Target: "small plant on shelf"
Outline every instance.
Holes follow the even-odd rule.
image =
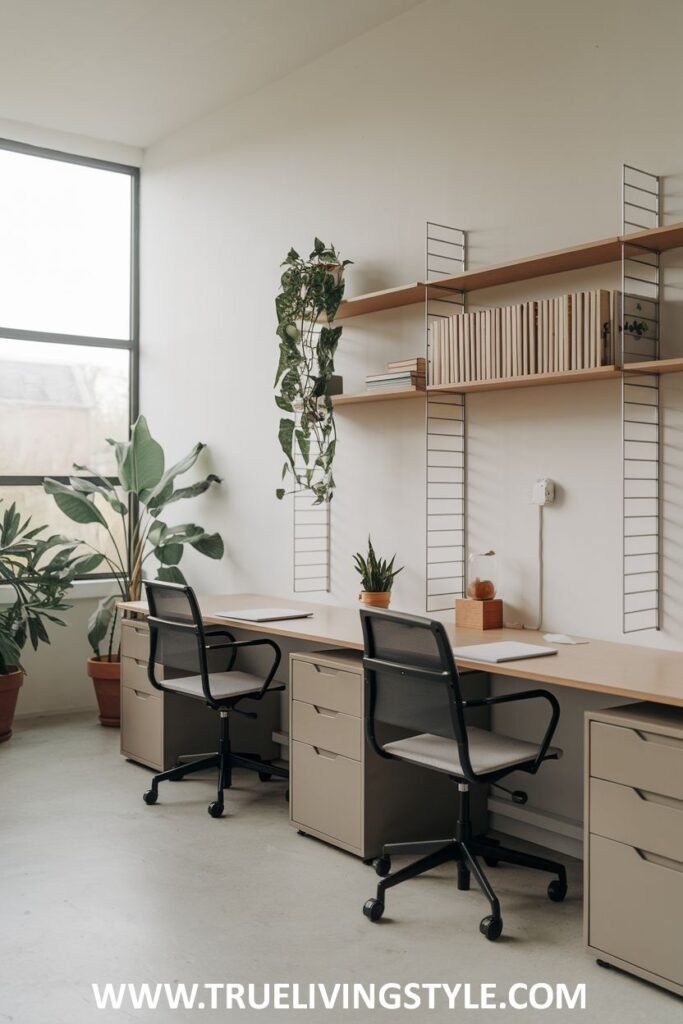
[[[390,561],[376,556],[370,536],[368,542],[368,554],[364,557],[360,552],[354,555],[355,567],[361,578],[362,590],[359,595],[361,602],[372,606],[385,608],[389,607],[394,578],[402,571],[403,567],[394,570],[395,553]]]
[[[334,358],[342,332],[342,326],[332,326],[344,293],[344,269],[351,261],[341,260],[335,248],[316,238],[313,251],[305,260],[292,248],[282,265],[286,268],[281,276],[281,289],[276,298],[279,345],[279,360],[275,381],[277,407],[288,415],[280,418],[278,437],[286,458],[282,470],[282,481],[291,476],[295,490],[303,489],[313,493],[315,505],[332,500],[335,484],[332,469],[336,445],[336,433],[330,387],[334,371]],[[275,493],[280,500],[286,495],[286,487],[279,487]]]

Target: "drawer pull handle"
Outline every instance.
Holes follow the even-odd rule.
[[[333,760],[337,759],[338,755],[321,747],[313,746],[313,750],[315,751],[316,755],[324,758]]]
[[[633,787],[634,791],[640,799],[644,802],[656,804],[660,806],[665,806],[675,810],[683,811],[683,800],[648,791],[643,790]]]
[[[683,864],[670,858],[644,851],[640,848],[634,847],[635,851],[642,860],[648,863],[652,863],[670,870],[674,870],[678,873],[683,873]]]
[[[676,749],[683,750],[683,739],[675,737],[665,736],[658,734],[637,729],[632,730],[640,740],[662,746],[670,747]]]
[[[324,667],[314,663],[314,667],[316,671],[320,674],[326,675],[335,676],[339,674],[340,670],[332,668],[325,666]]]
[[[140,698],[145,700],[152,696],[148,693],[134,689],[133,692]]]
[[[335,711],[331,709],[327,709],[316,705],[312,705],[316,713],[324,717],[334,718],[338,717],[339,712]]]

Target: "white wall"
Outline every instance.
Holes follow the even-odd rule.
[[[620,227],[620,171],[623,160],[667,176],[666,215],[683,220],[683,138],[680,133],[680,45],[683,5],[662,0],[486,0],[431,0],[328,55],[251,98],[217,112],[148,150],[142,175],[142,408],[170,451],[178,455],[198,438],[210,444],[212,468],[225,477],[224,487],[193,508],[192,517],[224,533],[228,554],[219,566],[198,558],[188,567],[199,590],[255,589],[287,596],[291,585],[291,509],[274,498],[280,470],[272,380],[276,363],[274,300],[281,260],[291,244],[306,253],[316,233],[355,261],[348,273],[347,295],[417,279],[423,274],[425,220],[432,219],[468,228],[472,267],[616,233]],[[616,639],[621,627],[619,386],[618,382],[487,394],[468,398],[471,540],[499,550],[505,578],[504,593],[519,615],[534,618],[536,593],[536,512],[527,502],[536,475],[552,475],[561,485],[561,501],[546,514],[546,627]],[[422,610],[424,567],[423,411],[420,403],[405,402],[341,409],[333,520],[333,601],[352,604],[358,588],[350,557],[371,532],[379,547],[407,565],[395,588],[396,606]],[[658,637],[640,633],[636,642],[683,647],[683,583],[678,506],[683,479],[681,382],[665,381],[665,628]],[[348,391],[360,388],[366,371],[380,371],[388,358],[419,353],[423,344],[421,312],[410,309],[347,322],[337,361]],[[613,279],[613,269],[570,277],[586,287]],[[549,294],[564,290],[566,278],[538,283]],[[582,697],[564,695],[572,717],[578,720]],[[550,790],[536,789],[534,800],[551,804]],[[665,340],[665,350],[682,351],[676,336]],[[682,292],[674,287],[668,297],[679,304]]]

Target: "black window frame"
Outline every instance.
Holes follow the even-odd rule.
[[[140,167],[33,145],[0,137],[0,150],[9,151],[39,158],[69,163],[126,175],[131,179],[130,281],[129,300],[129,339],[116,339],[21,329],[0,327],[0,339],[31,341],[122,350],[129,352],[129,428],[137,418],[139,410],[139,336],[140,314],[139,283],[140,225]],[[45,475],[12,474],[0,476],[0,487],[17,486],[42,486]],[[76,579],[83,580],[111,579],[111,572],[83,574]],[[68,476],[52,476],[63,483],[68,482]],[[118,477],[107,477],[113,483],[118,483]]]

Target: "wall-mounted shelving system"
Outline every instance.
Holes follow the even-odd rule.
[[[635,231],[550,252],[524,257],[508,262],[440,277],[346,299],[341,303],[337,316],[337,320],[413,305],[439,297],[445,290],[467,292],[491,288],[513,283],[523,283],[538,278],[579,269],[585,269],[621,261],[622,246],[645,247],[653,251],[662,252],[683,246],[683,221],[667,226]]]
[[[621,303],[620,322],[622,381],[622,561],[622,631],[627,633],[660,628],[661,598],[661,419],[660,373],[652,370],[660,361],[660,248],[654,243],[668,231],[667,237],[676,237],[675,232],[660,227],[660,177],[625,164],[622,169]],[[632,228],[640,229],[639,241],[634,241]]]
[[[466,269],[466,232],[440,225],[427,224],[426,269],[423,280],[346,299],[339,308],[339,321],[424,303],[427,360],[429,365],[429,324],[434,317],[451,315],[454,303],[464,310],[468,293],[621,261],[621,314],[617,364],[581,369],[391,391],[344,394],[333,399],[336,408],[383,401],[416,400],[425,401],[427,452],[426,516],[427,522],[427,611],[452,607],[452,599],[463,590],[466,541],[466,395],[480,392],[618,379],[622,382],[623,464],[623,632],[659,628],[660,614],[660,374],[683,372],[683,357],[661,359],[659,340],[659,254],[683,246],[683,223],[660,225],[660,178],[624,164],[622,182],[622,234],[475,270]],[[629,319],[646,319],[650,327],[645,337],[628,329]],[[446,527],[439,536],[441,515]]]

